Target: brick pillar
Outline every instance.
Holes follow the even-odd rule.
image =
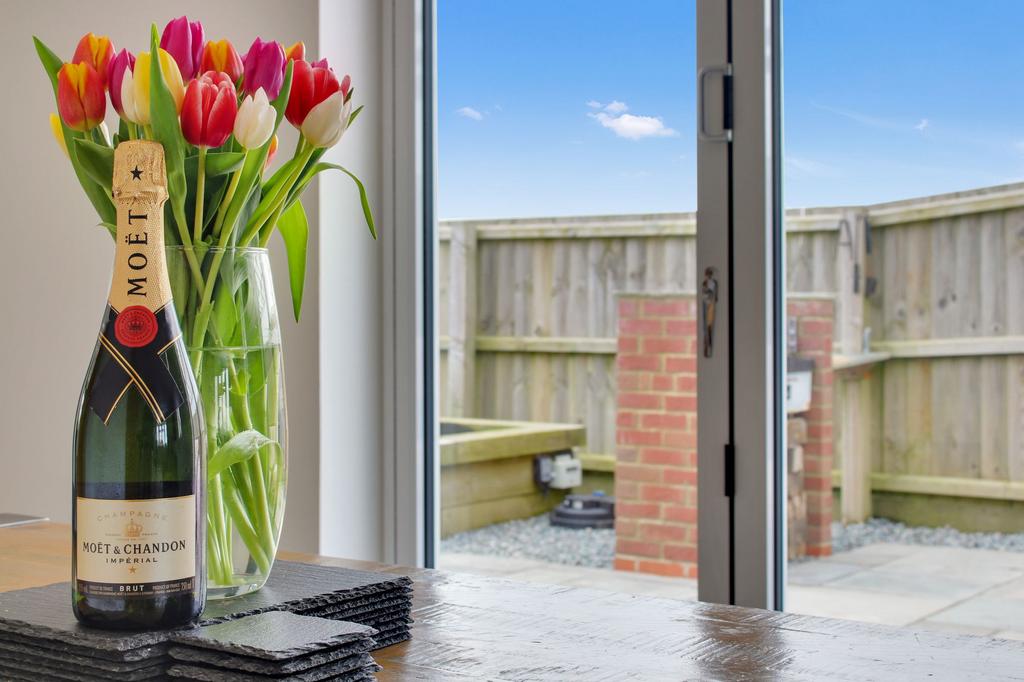
[[[809,556],[827,556],[831,554],[831,524],[833,516],[832,472],[833,466],[833,385],[832,357],[835,302],[830,299],[802,299],[790,298],[787,303],[787,316],[797,318],[797,355],[814,359],[811,409],[800,416],[806,424],[803,446],[803,482],[806,512],[805,551]]]
[[[695,297],[678,294],[667,295],[621,295],[618,307],[616,510],[616,569],[688,577],[697,576],[697,423],[696,370],[697,322]]]

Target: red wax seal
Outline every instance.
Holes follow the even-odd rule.
[[[157,334],[158,324],[154,313],[145,306],[137,305],[128,307],[121,311],[115,320],[114,331],[116,339],[123,345],[130,348],[144,347],[153,341]]]

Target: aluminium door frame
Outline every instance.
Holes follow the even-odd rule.
[[[785,368],[779,342],[784,307],[779,162],[779,0],[699,0],[698,5],[698,161],[697,300],[703,310],[708,269],[716,297],[712,356],[698,356],[698,597],[703,601],[781,609],[785,567],[781,560],[786,529],[780,501],[786,499],[783,463],[785,433],[781,422],[781,391]],[[702,311],[698,334],[706,334]]]

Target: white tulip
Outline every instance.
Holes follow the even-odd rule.
[[[351,101],[345,104],[343,93],[339,90],[312,108],[307,115],[301,126],[301,131],[304,137],[314,146],[320,148],[328,148],[334,146],[339,140],[347,128],[349,117],[351,113]]]
[[[241,146],[247,150],[262,147],[270,138],[274,131],[276,123],[276,112],[270,104],[267,95],[263,88],[259,88],[254,95],[246,96],[238,110],[234,126],[234,136]]]
[[[131,70],[125,69],[121,84],[121,100],[124,117],[129,121],[135,123],[142,123],[140,113],[137,106],[135,97],[134,78]]]

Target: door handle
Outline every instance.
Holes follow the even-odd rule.
[[[704,141],[713,142],[723,142],[728,143],[732,141],[733,132],[731,125],[731,89],[732,65],[728,63],[723,65],[703,67],[698,74],[698,126],[699,138]],[[718,133],[712,133],[707,130],[705,111],[705,86],[707,78],[712,75],[721,75],[723,80],[723,130]]]

